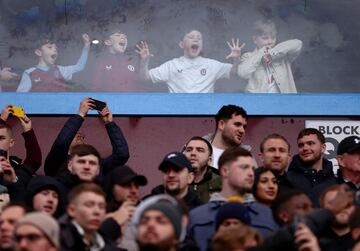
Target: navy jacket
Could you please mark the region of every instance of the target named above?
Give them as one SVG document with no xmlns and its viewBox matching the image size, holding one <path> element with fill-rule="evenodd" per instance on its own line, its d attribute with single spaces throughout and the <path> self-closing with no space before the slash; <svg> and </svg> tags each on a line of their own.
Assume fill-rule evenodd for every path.
<svg viewBox="0 0 360 251">
<path fill-rule="evenodd" d="M 52 146 L 50 151 L 47 156 L 45 161 L 44 168 L 45 174 L 49 176 L 54 176 L 66 173 L 67 169 L 68 154 L 70 145 L 76 134 L 80 128 L 84 120 L 84 118 L 79 115 L 76 115 L 68 119 L 64 126 L 58 135 Z M 113 166 L 120 166 L 125 164 L 129 158 L 129 151 L 127 142 L 121 130 L 115 122 L 111 122 L 104 125 L 106 129 L 112 145 L 112 153 L 109 157 L 100 160 L 100 177 L 104 177 L 107 172 L 110 171 Z"/>
<path fill-rule="evenodd" d="M 208 250 L 208 245 L 212 237 L 215 232 L 215 217 L 220 207 L 226 202 L 218 193 L 214 193 L 211 197 L 210 201 L 207 203 L 190 211 L 189 217 L 190 219 L 187 230 L 187 238 L 194 240 L 202 251 Z M 251 224 L 262 236 L 266 236 L 278 229 L 278 226 L 273 218 L 271 209 L 255 201 L 247 203 L 244 203 L 247 207 L 249 211 L 251 219 Z"/>
<path fill-rule="evenodd" d="M 322 192 L 328 187 L 338 183 L 334 175 L 332 162 L 324 158 L 322 170 L 318 171 L 314 170 L 311 166 L 306 166 L 304 162 L 302 162 L 299 156 L 295 155 L 292 160 L 290 164 L 289 169 L 286 175 L 288 180 L 290 181 L 294 188 L 302 190 L 306 194 L 308 195 L 312 202 L 315 207 L 319 207 L 319 198 Z"/>
<path fill-rule="evenodd" d="M 187 206 L 189 210 L 190 210 L 197 207 L 202 205 L 203 204 L 204 204 L 200 199 L 198 195 L 193 191 L 192 191 L 190 187 L 189 188 L 188 192 L 186 195 L 183 199 L 184 202 Z M 165 193 L 165 188 L 163 185 L 159 185 L 152 189 L 151 194 L 147 195 L 143 198 L 143 200 L 154 195 L 163 194 Z"/>
</svg>

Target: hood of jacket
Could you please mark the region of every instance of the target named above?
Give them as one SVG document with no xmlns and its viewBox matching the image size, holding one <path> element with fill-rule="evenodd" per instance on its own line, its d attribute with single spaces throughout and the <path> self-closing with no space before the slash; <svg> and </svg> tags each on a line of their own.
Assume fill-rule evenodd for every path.
<svg viewBox="0 0 360 251">
<path fill-rule="evenodd" d="M 41 191 L 48 189 L 53 190 L 58 194 L 58 204 L 57 209 L 55 212 L 54 216 L 57 217 L 63 214 L 65 205 L 65 199 L 64 197 L 65 193 L 63 185 L 56 180 L 55 178 L 48 176 L 34 176 L 30 181 L 27 186 L 26 195 L 26 204 L 31 208 L 33 208 L 33 197 L 38 193 Z"/>
</svg>

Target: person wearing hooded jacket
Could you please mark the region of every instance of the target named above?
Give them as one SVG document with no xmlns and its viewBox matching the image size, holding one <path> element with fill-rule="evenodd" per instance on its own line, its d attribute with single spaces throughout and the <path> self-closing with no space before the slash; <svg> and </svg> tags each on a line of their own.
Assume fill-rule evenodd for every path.
<svg viewBox="0 0 360 251">
<path fill-rule="evenodd" d="M 298 154 L 294 156 L 289 166 L 287 174 L 287 178 L 294 188 L 301 190 L 308 195 L 315 207 L 319 207 L 319 198 L 321 193 L 328 187 L 338 183 L 334 175 L 332 162 L 324 158 L 324 154 L 326 149 L 325 138 L 321 132 L 314 128 L 306 128 L 300 132 L 297 139 L 298 149 Z"/>
<path fill-rule="evenodd" d="M 46 213 L 56 218 L 60 217 L 65 211 L 66 197 L 65 191 L 63 185 L 56 180 L 52 177 L 46 176 L 34 176 L 30 181 L 27 187 L 25 201 L 28 207 L 36 211 L 41 211 Z"/>
</svg>

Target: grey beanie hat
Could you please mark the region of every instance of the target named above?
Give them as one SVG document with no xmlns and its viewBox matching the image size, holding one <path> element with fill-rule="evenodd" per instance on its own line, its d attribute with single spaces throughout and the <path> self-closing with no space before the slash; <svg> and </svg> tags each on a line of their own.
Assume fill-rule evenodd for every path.
<svg viewBox="0 0 360 251">
<path fill-rule="evenodd" d="M 154 210 L 159 211 L 163 213 L 171 222 L 175 230 L 176 238 L 179 239 L 181 234 L 182 228 L 182 215 L 180 209 L 167 201 L 160 201 L 156 203 L 151 205 L 145 209 L 141 215 L 141 218 L 147 211 Z"/>
<path fill-rule="evenodd" d="M 40 212 L 32 212 L 27 214 L 21 219 L 17 222 L 15 230 L 15 232 L 17 228 L 22 225 L 31 225 L 39 229 L 55 247 L 59 249 L 60 247 L 59 241 L 60 231 L 59 226 L 56 220 L 52 217 L 44 213 Z"/>
<path fill-rule="evenodd" d="M 175 231 L 176 237 L 180 242 L 184 240 L 186 232 L 186 229 L 182 219 L 182 211 L 177 201 L 172 197 L 168 195 L 164 194 L 152 196 L 142 202 L 137 208 L 133 216 L 132 221 L 133 233 L 137 236 L 138 233 L 137 229 L 141 219 L 143 217 L 144 213 L 150 210 L 156 210 L 162 212 L 171 222 L 173 226 Z"/>
</svg>

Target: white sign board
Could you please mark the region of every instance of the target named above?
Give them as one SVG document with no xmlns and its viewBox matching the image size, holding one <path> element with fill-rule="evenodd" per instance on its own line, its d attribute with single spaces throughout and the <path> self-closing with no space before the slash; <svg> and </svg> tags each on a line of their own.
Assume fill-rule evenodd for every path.
<svg viewBox="0 0 360 251">
<path fill-rule="evenodd" d="M 332 120 L 305 120 L 305 128 L 315 128 L 324 134 L 326 142 L 326 148 L 325 157 L 332 162 L 334 166 L 334 171 L 336 175 L 336 173 L 338 168 L 338 164 L 336 158 L 337 147 L 341 140 L 349 136 L 354 136 L 352 135 L 360 136 L 360 121 L 354 121 Z"/>
</svg>

